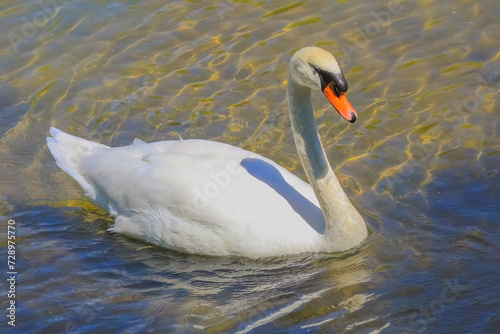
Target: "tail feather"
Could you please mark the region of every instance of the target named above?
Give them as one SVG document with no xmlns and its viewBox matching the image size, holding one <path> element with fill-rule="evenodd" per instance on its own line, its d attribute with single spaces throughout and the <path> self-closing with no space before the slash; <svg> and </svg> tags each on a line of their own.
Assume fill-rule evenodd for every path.
<svg viewBox="0 0 500 334">
<path fill-rule="evenodd" d="M 96 193 L 94 188 L 81 174 L 79 170 L 79 164 L 84 157 L 98 150 L 108 148 L 110 147 L 70 135 L 51 126 L 50 132 L 53 137 L 47 137 L 47 144 L 50 151 L 54 157 L 58 166 L 78 182 L 88 196 L 94 200 L 96 200 Z"/>
</svg>

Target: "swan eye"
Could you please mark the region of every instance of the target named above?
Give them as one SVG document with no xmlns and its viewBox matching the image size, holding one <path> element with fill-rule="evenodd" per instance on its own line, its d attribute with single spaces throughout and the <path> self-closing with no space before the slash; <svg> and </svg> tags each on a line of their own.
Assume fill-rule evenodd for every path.
<svg viewBox="0 0 500 334">
<path fill-rule="evenodd" d="M 340 95 L 340 93 L 344 93 L 347 91 L 348 87 L 347 83 L 342 72 L 338 73 L 333 73 L 328 71 L 322 70 L 316 67 L 313 67 L 315 73 L 317 73 L 320 79 L 321 84 L 321 88 L 322 92 L 332 81 L 334 83 L 335 91 L 336 95 Z"/>
</svg>

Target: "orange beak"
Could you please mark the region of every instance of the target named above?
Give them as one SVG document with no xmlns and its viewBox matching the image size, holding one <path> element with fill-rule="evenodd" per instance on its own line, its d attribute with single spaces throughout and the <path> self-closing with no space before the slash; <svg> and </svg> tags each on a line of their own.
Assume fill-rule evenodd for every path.
<svg viewBox="0 0 500 334">
<path fill-rule="evenodd" d="M 352 123 L 357 119 L 357 113 L 350 103 L 343 92 L 338 95 L 335 93 L 333 81 L 323 90 L 323 93 L 331 103 L 341 116 L 347 120 Z"/>
</svg>

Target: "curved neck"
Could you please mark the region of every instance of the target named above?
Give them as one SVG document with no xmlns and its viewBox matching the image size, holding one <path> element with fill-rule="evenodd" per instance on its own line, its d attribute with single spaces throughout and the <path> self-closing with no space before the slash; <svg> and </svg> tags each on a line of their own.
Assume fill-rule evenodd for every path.
<svg viewBox="0 0 500 334">
<path fill-rule="evenodd" d="M 287 97 L 289 105 L 292 129 L 299 156 L 308 178 L 311 183 L 313 180 L 323 178 L 327 175 L 331 168 L 320 140 L 315 123 L 311 99 L 311 91 L 309 88 L 297 85 L 294 81 L 288 82 Z"/>
<path fill-rule="evenodd" d="M 329 163 L 319 137 L 314 120 L 314 116 L 311 99 L 311 89 L 297 84 L 289 73 L 288 77 L 287 98 L 289 106 L 292 129 L 297 151 L 309 182 L 313 189 L 320 205 L 325 219 L 326 225 L 325 235 L 331 244 L 332 250 L 343 250 L 348 249 L 360 243 L 366 236 L 366 226 L 363 219 L 350 202 L 337 179 Z"/>
</svg>

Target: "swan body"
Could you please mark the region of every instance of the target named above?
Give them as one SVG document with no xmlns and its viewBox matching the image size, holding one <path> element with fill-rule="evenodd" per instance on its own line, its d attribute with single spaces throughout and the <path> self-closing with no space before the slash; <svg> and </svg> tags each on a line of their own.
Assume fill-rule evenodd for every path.
<svg viewBox="0 0 500 334">
<path fill-rule="evenodd" d="M 315 128 L 310 95 L 312 89 L 321 90 L 343 117 L 353 122 L 357 115 L 344 96 L 348 86 L 333 56 L 319 48 L 312 47 L 299 50 L 292 58 L 289 67 L 287 96 L 290 109 L 292 128 L 298 153 L 310 184 L 303 181 L 271 160 L 254 153 L 226 144 L 203 140 L 184 140 L 149 143 L 136 139 L 131 146 L 110 147 L 73 136 L 51 127 L 51 137 L 47 138 L 47 144 L 59 167 L 75 179 L 94 203 L 110 212 L 115 218 L 115 223 L 111 230 L 177 251 L 208 255 L 237 255 L 251 258 L 309 252 L 328 252 L 343 251 L 359 245 L 367 235 L 366 225 L 345 194 L 329 164 Z"/>
</svg>

